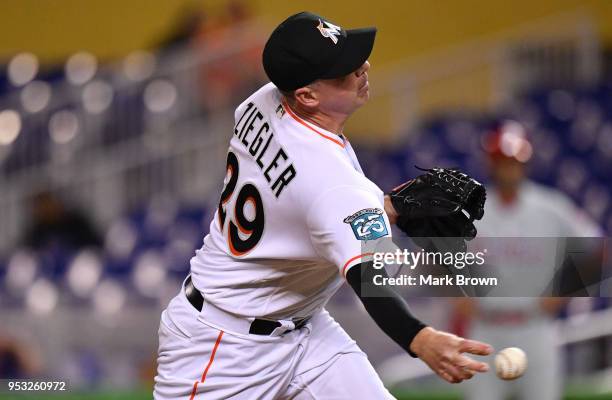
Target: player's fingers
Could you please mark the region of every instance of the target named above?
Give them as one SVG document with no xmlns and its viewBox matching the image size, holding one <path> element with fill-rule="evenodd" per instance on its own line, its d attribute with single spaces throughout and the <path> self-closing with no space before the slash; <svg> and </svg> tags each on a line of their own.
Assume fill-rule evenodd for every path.
<svg viewBox="0 0 612 400">
<path fill-rule="evenodd" d="M 443 370 L 451 376 L 454 380 L 456 381 L 452 383 L 457 383 L 470 378 L 474 375 L 470 371 L 457 367 L 449 362 L 441 362 L 440 366 L 441 366 Z"/>
<path fill-rule="evenodd" d="M 459 345 L 459 349 L 458 349 L 460 353 L 466 352 L 471 354 L 480 355 L 488 355 L 492 353 L 493 349 L 490 345 L 485 343 L 473 340 L 462 339 Z"/>
<path fill-rule="evenodd" d="M 437 370 L 436 372 L 438 376 L 450 383 L 459 383 L 459 380 L 456 379 L 450 375 L 450 374 L 443 370 Z"/>
<path fill-rule="evenodd" d="M 472 378 L 475 374 L 472 370 L 467 370 L 466 368 L 467 378 L 466 376 L 465 380 L 468 380 Z"/>
<path fill-rule="evenodd" d="M 454 365 L 465 370 L 476 372 L 487 372 L 489 369 L 489 365 L 483 362 L 479 362 L 468 357 L 462 355 L 458 355 L 453 361 Z"/>
</svg>

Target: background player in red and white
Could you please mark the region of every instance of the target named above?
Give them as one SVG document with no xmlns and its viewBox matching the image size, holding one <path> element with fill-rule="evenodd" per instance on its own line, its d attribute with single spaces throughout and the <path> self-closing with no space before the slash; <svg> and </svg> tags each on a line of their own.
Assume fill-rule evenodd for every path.
<svg viewBox="0 0 612 400">
<path fill-rule="evenodd" d="M 519 237 L 544 238 L 549 237 L 597 237 L 602 233 L 595 223 L 572 203 L 568 197 L 559 191 L 534 183 L 526 178 L 526 168 L 533 151 L 524 128 L 518 121 L 504 121 L 486 137 L 485 144 L 493 186 L 490 190 L 483 219 L 476 224 L 480 237 L 514 238 Z M 562 370 L 561 355 L 555 339 L 557 335 L 553 320 L 567 299 L 559 298 L 478 298 L 457 300 L 457 315 L 463 315 L 471 322 L 469 336 L 490 342 L 496 349 L 518 346 L 527 353 L 529 364 L 525 375 L 515 382 L 503 382 L 491 373 L 480 376 L 465 387 L 469 399 L 505 399 L 511 394 L 523 400 L 539 399 L 544 400 L 555 400 L 561 398 Z M 505 259 L 501 268 L 514 273 L 522 268 L 532 268 L 554 266 L 556 252 L 539 250 L 536 254 L 516 251 L 517 240 L 506 240 L 499 243 L 499 257 Z M 503 255 L 504 243 L 508 244 L 507 255 Z"/>
<path fill-rule="evenodd" d="M 343 134 L 344 124 L 351 114 L 369 100 L 368 59 L 374 43 L 375 27 L 346 31 L 321 17 L 303 12 L 287 19 L 271 34 L 263 53 L 264 68 L 271 81 L 244 101 L 236 110 L 234 128 L 227 159 L 227 174 L 219 205 L 204 244 L 191 261 L 191 275 L 163 313 L 159 333 L 159 355 L 154 397 L 158 399 L 343 399 L 377 399 L 392 398 L 359 347 L 324 309 L 326 303 L 346 278 L 381 329 L 407 351 L 425 361 L 437 374 L 450 382 L 459 382 L 487 369 L 488 365 L 471 359 L 460 353 L 489 354 L 491 346 L 452 335 L 427 327 L 411 315 L 402 299 L 386 288 L 383 297 L 360 296 L 361 270 L 368 266 L 368 257 L 361 252 L 362 241 L 390 236 L 390 224 L 397 216 L 381 190 L 365 177 L 348 140 Z"/>
</svg>

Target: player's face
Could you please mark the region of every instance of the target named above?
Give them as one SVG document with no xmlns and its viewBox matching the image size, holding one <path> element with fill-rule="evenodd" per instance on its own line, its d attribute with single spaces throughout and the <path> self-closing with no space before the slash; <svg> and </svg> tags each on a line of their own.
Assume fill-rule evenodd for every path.
<svg viewBox="0 0 612 400">
<path fill-rule="evenodd" d="M 340 78 L 320 80 L 316 82 L 315 89 L 318 93 L 319 105 L 320 110 L 330 113 L 350 114 L 369 100 L 369 93 L 368 72 L 370 65 L 367 60 L 359 69 L 345 76 Z"/>
<path fill-rule="evenodd" d="M 513 189 L 517 187 L 523 180 L 525 176 L 525 165 L 513 158 L 502 157 L 494 159 L 491 159 L 490 162 L 492 177 L 497 185 L 504 188 Z"/>
</svg>

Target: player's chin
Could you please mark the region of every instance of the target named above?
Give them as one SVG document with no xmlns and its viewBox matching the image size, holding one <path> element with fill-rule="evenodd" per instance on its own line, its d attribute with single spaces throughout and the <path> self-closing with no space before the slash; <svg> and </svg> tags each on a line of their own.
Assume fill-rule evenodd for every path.
<svg viewBox="0 0 612 400">
<path fill-rule="evenodd" d="M 359 105 L 363 105 L 364 104 L 368 101 L 370 97 L 370 93 L 368 88 L 365 88 L 357 93 L 357 101 Z"/>
</svg>

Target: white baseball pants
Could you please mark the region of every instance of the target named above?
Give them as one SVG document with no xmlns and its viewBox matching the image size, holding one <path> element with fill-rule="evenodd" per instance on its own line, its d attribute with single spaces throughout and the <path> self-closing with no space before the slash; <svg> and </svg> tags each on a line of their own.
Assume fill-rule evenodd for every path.
<svg viewBox="0 0 612 400">
<path fill-rule="evenodd" d="M 562 398 L 562 360 L 560 350 L 555 343 L 557 334 L 552 323 L 546 319 L 542 318 L 515 326 L 491 325 L 476 322 L 470 337 L 471 338 L 484 341 L 492 345 L 498 351 L 508 347 L 520 347 L 526 352 L 528 359 L 528 365 L 525 374 L 515 381 L 503 381 L 496 377 L 494 369 L 494 355 L 486 357 L 485 361 L 493 368 L 485 374 L 479 374 L 465 384 L 467 400 L 502 400 L 513 394 L 520 400 L 558 400 Z"/>
<path fill-rule="evenodd" d="M 301 329 L 288 332 L 281 336 L 265 336 L 239 333 L 226 330 L 218 324 L 207 321 L 205 308 L 200 312 L 193 307 L 181 291 L 171 302 L 162 314 L 159 332 L 158 370 L 155 378 L 154 399 L 159 400 L 229 399 L 244 400 L 288 399 L 307 400 L 374 399 L 394 399 L 382 383 L 366 356 L 356 344 L 325 310 L 319 312 Z"/>
</svg>

